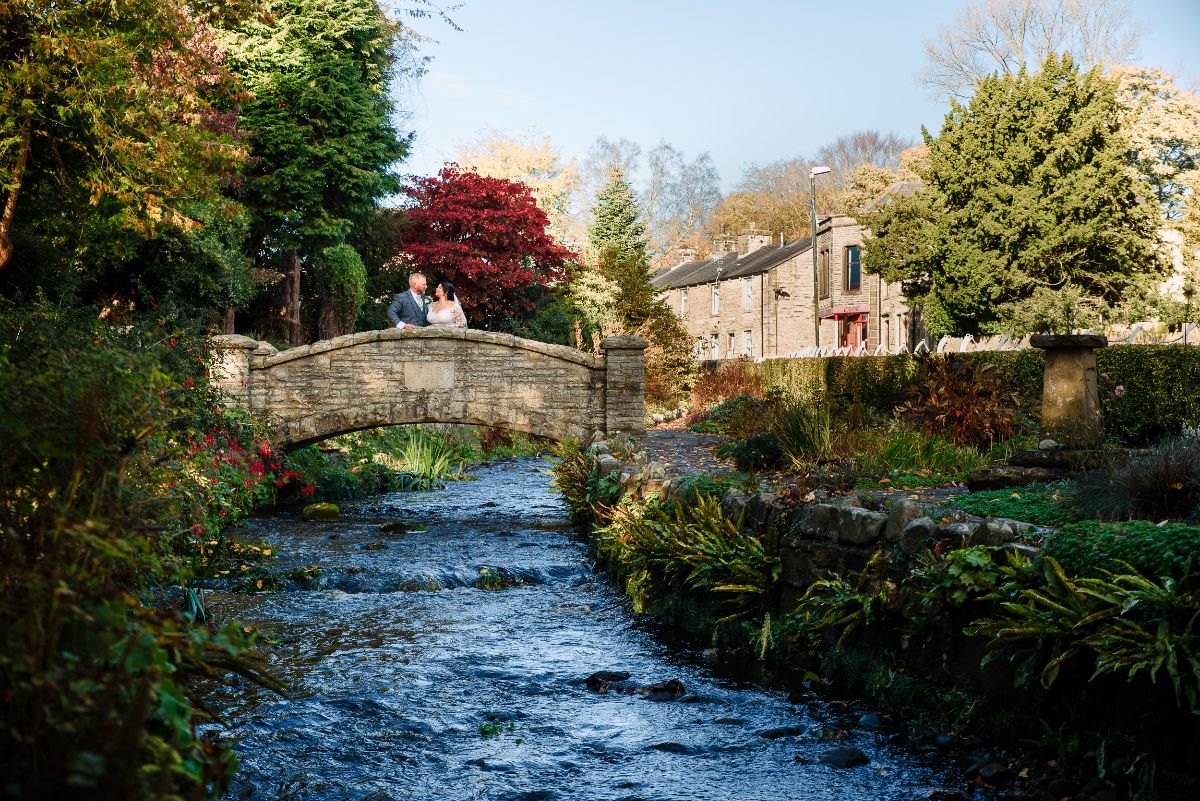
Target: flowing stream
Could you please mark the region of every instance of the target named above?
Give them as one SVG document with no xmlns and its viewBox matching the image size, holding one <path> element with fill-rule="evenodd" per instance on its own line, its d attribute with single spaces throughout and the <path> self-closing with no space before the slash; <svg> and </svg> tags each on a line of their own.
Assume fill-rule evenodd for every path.
<svg viewBox="0 0 1200 801">
<path fill-rule="evenodd" d="M 276 638 L 271 668 L 296 690 L 290 701 L 254 688 L 239 688 L 219 700 L 242 766 L 227 799 L 456 799 L 696 800 L 781 801 L 924 799 L 955 777 L 887 744 L 886 734 L 859 723 L 859 715 L 836 705 L 789 701 L 788 694 L 722 675 L 698 652 L 667 644 L 629 613 L 623 598 L 591 563 L 588 548 L 574 536 L 542 461 L 529 459 L 478 468 L 473 479 L 433 492 L 390 494 L 344 505 L 337 523 L 314 523 L 285 514 L 252 520 L 250 535 L 270 542 L 285 568 L 320 564 L 322 574 L 310 587 L 260 594 L 211 593 L 210 604 L 220 615 L 235 617 Z M 600 670 L 628 672 L 631 682 L 646 685 L 678 678 L 687 693 L 675 700 L 656 702 L 634 692 L 593 692 L 585 678 Z M 817 764 L 818 756 L 836 746 L 861 748 L 871 763 L 849 769 Z M 382 533 L 381 526 L 397 521 L 425 524 L 424 532 Z M 476 587 L 484 571 L 486 581 L 516 585 L 490 590 Z"/>
</svg>

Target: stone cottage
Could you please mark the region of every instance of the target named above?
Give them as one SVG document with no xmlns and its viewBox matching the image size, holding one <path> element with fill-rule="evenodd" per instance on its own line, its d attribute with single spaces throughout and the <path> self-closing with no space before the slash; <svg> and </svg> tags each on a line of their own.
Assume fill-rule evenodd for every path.
<svg viewBox="0 0 1200 801">
<path fill-rule="evenodd" d="M 712 257 L 699 261 L 684 254 L 677 266 L 659 272 L 652 280 L 692 337 L 695 357 L 700 361 L 744 357 L 755 358 L 811 354 L 816 343 L 813 296 L 816 289 L 821 349 L 836 348 L 865 352 L 911 350 L 916 344 L 912 315 L 898 284 L 890 284 L 863 270 L 861 261 L 863 229 L 852 217 L 834 216 L 820 221 L 816 235 L 817 269 L 814 277 L 812 238 L 775 242 L 770 232 L 751 228 L 735 236 L 722 235 L 714 240 Z"/>
</svg>

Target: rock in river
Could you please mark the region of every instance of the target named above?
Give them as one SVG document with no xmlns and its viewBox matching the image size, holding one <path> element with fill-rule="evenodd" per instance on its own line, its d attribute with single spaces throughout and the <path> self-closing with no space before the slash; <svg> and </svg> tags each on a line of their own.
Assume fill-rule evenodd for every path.
<svg viewBox="0 0 1200 801">
<path fill-rule="evenodd" d="M 817 763 L 840 768 L 846 768 L 868 764 L 869 760 L 865 753 L 856 748 L 848 747 L 837 747 L 822 753 L 818 758 Z"/>
<path fill-rule="evenodd" d="M 326 503 L 315 503 L 305 506 L 302 511 L 302 518 L 305 520 L 330 522 L 335 521 L 339 518 L 340 510 L 336 504 L 324 502 Z"/>
</svg>

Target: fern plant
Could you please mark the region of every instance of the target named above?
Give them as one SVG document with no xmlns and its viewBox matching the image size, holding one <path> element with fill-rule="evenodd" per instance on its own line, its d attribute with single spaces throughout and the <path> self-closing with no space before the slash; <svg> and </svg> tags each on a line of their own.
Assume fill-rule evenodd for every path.
<svg viewBox="0 0 1200 801">
<path fill-rule="evenodd" d="M 1052 686 L 1066 664 L 1078 658 L 1090 658 L 1093 665 L 1092 679 L 1109 674 L 1125 676 L 1128 681 L 1142 674 L 1155 683 L 1165 673 L 1179 706 L 1195 710 L 1200 700 L 1200 576 L 1189 568 L 1182 579 L 1149 579 L 1124 562 L 1121 573 L 1106 571 L 1095 577 L 1070 577 L 1052 558 L 1042 558 L 1041 582 L 1010 591 L 1015 584 L 1000 588 L 993 597 L 1001 602 L 1002 614 L 975 622 L 966 633 L 990 638 L 987 660 L 1025 657 L 1017 676 L 1021 683 L 1037 675 L 1044 687 Z M 1011 578 L 1021 568 L 1011 565 L 1001 570 Z"/>
<path fill-rule="evenodd" d="M 773 529 L 761 534 L 743 531 L 740 520 L 731 520 L 725 516 L 717 498 L 699 494 L 694 504 L 621 504 L 613 508 L 609 523 L 596 531 L 597 548 L 607 557 L 616 559 L 631 573 L 647 571 L 662 578 L 667 583 L 679 583 L 694 591 L 718 593 L 723 597 L 722 605 L 730 612 L 718 622 L 725 622 L 759 612 L 767 606 L 782 567 L 778 554 L 778 532 Z"/>
</svg>

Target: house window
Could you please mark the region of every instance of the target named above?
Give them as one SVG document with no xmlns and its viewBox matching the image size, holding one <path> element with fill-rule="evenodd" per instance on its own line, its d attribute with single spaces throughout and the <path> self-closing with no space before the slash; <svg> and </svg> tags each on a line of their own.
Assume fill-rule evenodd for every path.
<svg viewBox="0 0 1200 801">
<path fill-rule="evenodd" d="M 883 317 L 883 330 L 880 342 L 890 349 L 892 340 L 891 333 L 891 324 L 892 322 L 890 317 Z"/>
<path fill-rule="evenodd" d="M 859 246 L 853 245 L 845 248 L 845 259 L 844 290 L 848 293 L 856 293 L 861 291 L 862 276 L 861 271 L 861 250 Z"/>
<path fill-rule="evenodd" d="M 732 332 L 728 332 L 728 341 L 727 356 L 731 357 L 736 355 L 736 345 L 735 334 Z"/>
<path fill-rule="evenodd" d="M 751 330 L 745 330 L 743 333 L 743 342 L 742 351 L 744 355 L 753 358 L 754 354 L 752 335 Z"/>
<path fill-rule="evenodd" d="M 688 289 L 683 287 L 680 291 L 680 317 L 686 317 L 688 313 Z"/>
<path fill-rule="evenodd" d="M 715 360 L 719 358 L 719 339 L 717 333 L 711 334 L 709 359 Z"/>
<path fill-rule="evenodd" d="M 695 342 L 693 349 L 695 357 L 699 360 L 703 360 L 707 350 L 707 341 L 702 337 L 698 337 Z"/>
<path fill-rule="evenodd" d="M 742 281 L 742 309 L 749 312 L 752 308 L 753 299 L 752 298 L 752 282 L 750 278 L 744 278 Z"/>
<path fill-rule="evenodd" d="M 819 255 L 819 298 L 830 298 L 831 278 L 830 250 L 822 250 Z"/>
<path fill-rule="evenodd" d="M 711 288 L 711 314 L 714 316 L 718 316 L 720 312 L 720 302 L 719 285 L 714 283 Z"/>
</svg>

